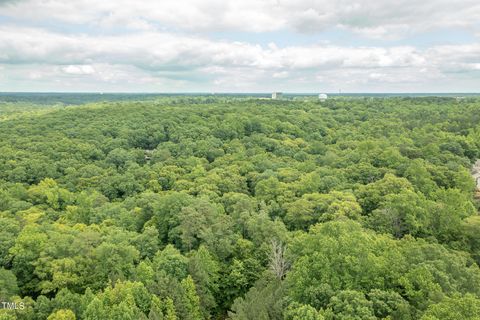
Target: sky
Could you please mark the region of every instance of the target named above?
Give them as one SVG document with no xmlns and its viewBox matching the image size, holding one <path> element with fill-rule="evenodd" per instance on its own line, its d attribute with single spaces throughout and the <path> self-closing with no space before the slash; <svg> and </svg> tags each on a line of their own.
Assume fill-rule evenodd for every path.
<svg viewBox="0 0 480 320">
<path fill-rule="evenodd" d="M 74 0 L 0 0 L 0 91 L 59 92 L 267 92 L 275 91 L 311 93 L 318 92 L 480 92 L 480 0 L 335 0 Z"/>
</svg>

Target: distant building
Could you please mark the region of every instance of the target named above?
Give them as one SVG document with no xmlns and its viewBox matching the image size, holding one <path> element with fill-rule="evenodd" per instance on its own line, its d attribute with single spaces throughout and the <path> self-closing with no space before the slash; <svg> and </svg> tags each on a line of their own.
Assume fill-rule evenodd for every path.
<svg viewBox="0 0 480 320">
<path fill-rule="evenodd" d="M 272 99 L 282 99 L 283 97 L 283 93 L 281 92 L 275 92 L 273 93 L 272 94 Z"/>
<path fill-rule="evenodd" d="M 328 99 L 328 95 L 326 94 L 319 94 L 318 98 L 319 98 L 320 101 L 324 101 Z"/>
</svg>

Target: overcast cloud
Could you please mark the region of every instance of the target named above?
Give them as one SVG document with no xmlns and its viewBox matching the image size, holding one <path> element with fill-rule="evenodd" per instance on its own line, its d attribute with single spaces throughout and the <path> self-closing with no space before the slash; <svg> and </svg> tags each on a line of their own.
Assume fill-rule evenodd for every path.
<svg viewBox="0 0 480 320">
<path fill-rule="evenodd" d="M 412 0 L 388 1 L 237 0 L 137 1 L 128 0 L 106 1 L 78 0 L 73 2 L 56 0 L 0 0 L 0 91 L 126 91 L 171 92 L 261 92 L 279 90 L 290 92 L 346 91 L 353 92 L 480 92 L 480 5 L 478 1 Z"/>
</svg>

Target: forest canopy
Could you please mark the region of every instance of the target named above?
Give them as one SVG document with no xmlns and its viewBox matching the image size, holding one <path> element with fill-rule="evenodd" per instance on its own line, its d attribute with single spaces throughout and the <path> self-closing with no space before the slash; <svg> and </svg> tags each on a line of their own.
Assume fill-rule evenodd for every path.
<svg viewBox="0 0 480 320">
<path fill-rule="evenodd" d="M 480 319 L 480 220 L 475 182 L 470 173 L 473 162 L 480 158 L 480 98 L 341 98 L 324 101 L 292 99 L 276 101 L 262 99 L 223 97 L 164 97 L 138 101 L 112 101 L 70 106 L 22 101 L 0 101 L 0 301 L 14 303 L 18 308 L 0 308 L 0 320 L 121 319 L 172 320 L 176 319 L 289 320 L 419 319 L 423 320 Z"/>
</svg>

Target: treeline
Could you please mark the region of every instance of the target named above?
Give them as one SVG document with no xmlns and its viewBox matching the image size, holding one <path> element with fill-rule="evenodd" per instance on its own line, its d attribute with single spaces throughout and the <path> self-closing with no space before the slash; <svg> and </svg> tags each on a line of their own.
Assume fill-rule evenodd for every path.
<svg viewBox="0 0 480 320">
<path fill-rule="evenodd" d="M 448 98 L 408 99 L 402 98 L 329 100 L 325 102 L 186 97 L 158 99 L 154 101 L 97 103 L 86 106 L 50 109 L 11 116 L 0 122 L 0 301 L 17 302 L 18 310 L 0 310 L 0 319 L 113 319 L 239 319 L 329 320 L 352 319 L 478 319 L 480 315 L 480 221 L 470 167 L 480 156 L 480 99 L 458 101 Z"/>
</svg>

